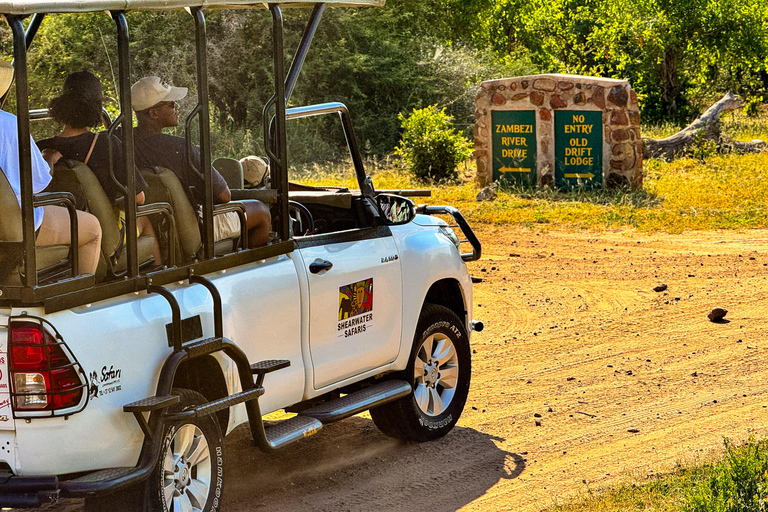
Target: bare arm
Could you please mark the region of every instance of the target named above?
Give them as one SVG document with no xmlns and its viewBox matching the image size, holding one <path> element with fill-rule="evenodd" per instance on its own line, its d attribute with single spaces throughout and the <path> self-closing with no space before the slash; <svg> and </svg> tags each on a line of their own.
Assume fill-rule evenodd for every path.
<svg viewBox="0 0 768 512">
<path fill-rule="evenodd" d="M 50 169 L 50 173 L 53 174 L 53 169 L 54 165 L 58 162 L 58 160 L 62 158 L 62 154 L 57 150 L 49 148 L 41 151 L 42 155 L 44 159 L 48 164 Z"/>
</svg>

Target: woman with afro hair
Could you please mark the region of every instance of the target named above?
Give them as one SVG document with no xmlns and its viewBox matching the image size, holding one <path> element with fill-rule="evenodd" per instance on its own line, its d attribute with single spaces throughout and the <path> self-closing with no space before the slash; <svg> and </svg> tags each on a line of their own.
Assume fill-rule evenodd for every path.
<svg viewBox="0 0 768 512">
<path fill-rule="evenodd" d="M 42 150 L 50 149 L 59 151 L 63 158 L 85 163 L 94 173 L 108 197 L 118 209 L 124 210 L 124 200 L 123 193 L 110 176 L 110 155 L 109 150 L 110 140 L 106 132 L 92 132 L 93 128 L 103 125 L 102 110 L 103 106 L 102 85 L 98 78 L 87 70 L 83 70 L 69 74 L 64 81 L 61 95 L 51 100 L 48 108 L 50 116 L 64 126 L 62 131 L 54 137 L 38 141 L 37 145 Z M 112 135 L 112 166 L 115 176 L 122 184 L 126 184 L 126 169 L 122 158 L 121 141 Z M 144 189 L 148 186 L 138 171 L 134 168 L 136 197 L 136 204 L 141 205 L 145 200 Z M 151 224 L 147 217 L 139 217 L 136 222 L 140 234 L 154 236 Z M 155 242 L 154 256 L 156 265 L 162 263 L 159 247 Z"/>
</svg>

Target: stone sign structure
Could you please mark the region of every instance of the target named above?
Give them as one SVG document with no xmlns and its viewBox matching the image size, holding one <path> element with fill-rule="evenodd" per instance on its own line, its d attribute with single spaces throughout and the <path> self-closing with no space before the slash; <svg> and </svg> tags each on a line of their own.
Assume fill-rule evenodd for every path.
<svg viewBox="0 0 768 512">
<path fill-rule="evenodd" d="M 478 181 L 484 186 L 496 181 L 499 185 L 550 186 L 566 189 L 576 186 L 599 188 L 639 187 L 642 183 L 642 148 L 639 107 L 636 95 L 627 81 L 583 76 L 551 74 L 492 80 L 483 83 L 476 97 L 474 137 Z"/>
</svg>

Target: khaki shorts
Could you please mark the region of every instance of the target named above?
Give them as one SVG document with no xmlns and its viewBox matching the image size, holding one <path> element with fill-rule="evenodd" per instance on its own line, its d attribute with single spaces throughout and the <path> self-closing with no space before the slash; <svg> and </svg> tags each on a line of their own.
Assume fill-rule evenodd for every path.
<svg viewBox="0 0 768 512">
<path fill-rule="evenodd" d="M 228 212 L 220 215 L 215 215 L 213 219 L 214 237 L 215 241 L 233 238 L 240 236 L 241 231 L 240 224 L 240 218 L 236 212 Z"/>
</svg>

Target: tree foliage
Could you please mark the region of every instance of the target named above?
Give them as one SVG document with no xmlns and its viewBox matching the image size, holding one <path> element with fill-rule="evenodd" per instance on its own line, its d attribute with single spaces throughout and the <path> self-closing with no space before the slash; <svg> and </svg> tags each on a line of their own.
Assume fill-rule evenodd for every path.
<svg viewBox="0 0 768 512">
<path fill-rule="evenodd" d="M 295 105 L 341 100 L 350 107 L 364 154 L 381 155 L 391 152 L 402 130 L 397 114 L 438 104 L 467 135 L 473 120 L 475 87 L 484 79 L 542 72 L 564 72 L 629 79 L 640 95 L 644 121 L 688 119 L 711 98 L 731 88 L 749 98 L 768 97 L 768 3 L 756 0 L 390 0 L 384 8 L 327 8 L 290 104 Z M 232 148 L 231 152 L 260 150 L 255 142 L 262 137 L 262 108 L 273 92 L 271 15 L 264 9 L 207 11 L 208 63 L 214 134 Z M 103 80 L 106 95 L 116 99 L 116 42 L 114 22 L 105 13 L 90 15 L 48 15 L 29 53 L 31 106 L 42 107 L 58 92 L 65 75 L 87 67 Z M 178 85 L 195 86 L 193 18 L 183 11 L 129 13 L 132 81 L 152 73 Z M 337 119 L 332 117 L 288 124 L 292 161 L 343 157 L 343 136 Z M 309 10 L 285 9 L 286 63 L 299 41 Z M 10 31 L 6 25 L 0 26 L 0 51 L 10 60 Z"/>
<path fill-rule="evenodd" d="M 629 79 L 642 98 L 643 114 L 647 120 L 682 120 L 694 115 L 695 106 L 705 97 L 711 97 L 730 88 L 747 95 L 756 94 L 768 86 L 765 73 L 768 63 L 768 4 L 759 0 L 497 0 L 482 16 L 485 26 L 474 36 L 479 45 L 491 45 L 500 56 L 524 46 L 542 71 L 576 73 Z"/>
<path fill-rule="evenodd" d="M 390 0 L 383 9 L 327 8 L 290 104 L 296 105 L 335 101 L 345 102 L 352 112 L 361 146 L 368 155 L 389 154 L 399 139 L 398 113 L 433 104 L 444 106 L 464 130 L 473 122 L 474 87 L 483 79 L 533 70 L 527 59 L 521 63 L 499 62 L 490 51 L 480 51 L 471 45 L 472 33 L 459 17 L 473 18 L 475 0 L 463 4 L 457 0 Z M 272 18 L 266 9 L 206 11 L 210 97 L 216 134 L 229 132 L 255 139 L 262 131 L 262 110 L 273 91 Z M 29 53 L 31 106 L 42 107 L 59 91 L 65 75 L 86 67 L 102 79 L 107 97 L 116 98 L 116 41 L 114 24 L 107 14 L 88 15 L 48 15 Z M 195 93 L 194 28 L 192 17 L 182 11 L 128 13 L 131 44 L 132 81 L 152 73 L 176 85 L 190 86 Z M 333 158 L 344 155 L 344 138 L 337 118 L 326 118 L 307 123 L 289 123 L 289 136 L 299 160 Z M 303 9 L 285 9 L 285 31 L 286 63 L 299 41 L 310 11 Z M 10 34 L 5 26 L 1 45 L 5 55 L 11 55 Z"/>
</svg>

